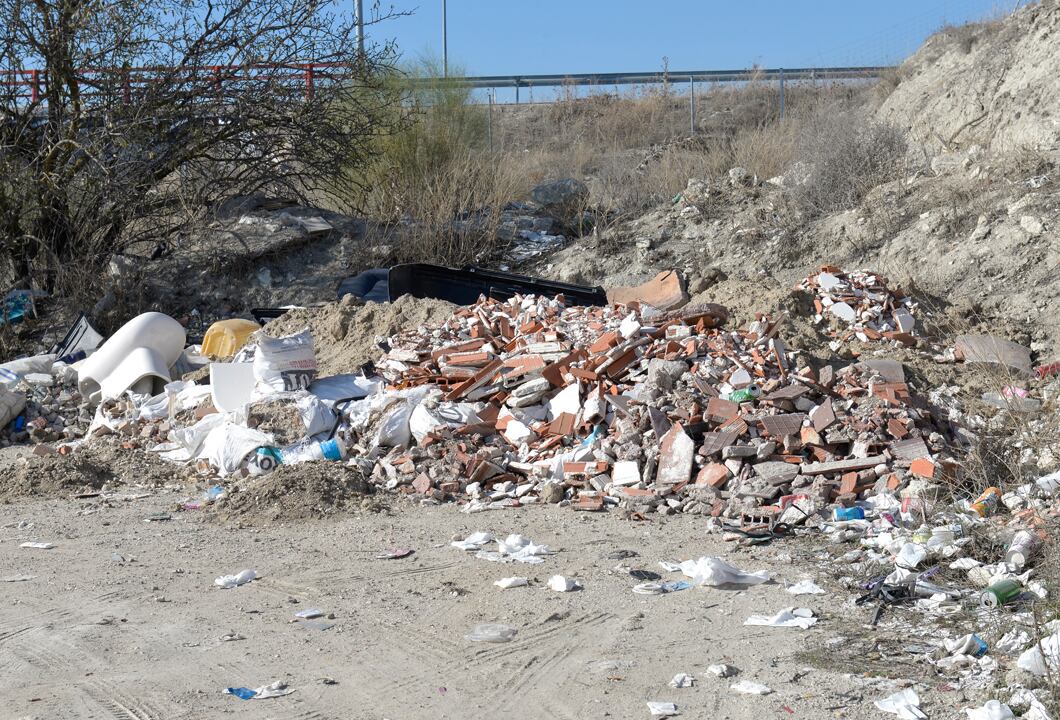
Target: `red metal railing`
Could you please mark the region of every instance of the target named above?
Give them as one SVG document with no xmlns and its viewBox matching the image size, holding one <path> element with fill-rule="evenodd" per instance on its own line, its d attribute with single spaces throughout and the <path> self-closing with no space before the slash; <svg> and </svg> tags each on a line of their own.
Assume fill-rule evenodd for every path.
<svg viewBox="0 0 1060 720">
<path fill-rule="evenodd" d="M 338 81 L 352 77 L 350 63 L 314 63 L 198 66 L 117 68 L 79 70 L 78 74 L 83 96 L 109 95 L 120 100 L 121 104 L 132 104 L 140 91 L 163 82 L 192 87 L 199 85 L 205 91 L 210 88 L 218 98 L 223 99 L 226 86 L 245 89 L 250 85 L 284 87 L 299 91 L 306 100 L 313 100 L 318 83 Z M 0 100 L 37 104 L 47 101 L 48 76 L 44 69 L 18 69 L 14 70 L 0 70 Z"/>
</svg>

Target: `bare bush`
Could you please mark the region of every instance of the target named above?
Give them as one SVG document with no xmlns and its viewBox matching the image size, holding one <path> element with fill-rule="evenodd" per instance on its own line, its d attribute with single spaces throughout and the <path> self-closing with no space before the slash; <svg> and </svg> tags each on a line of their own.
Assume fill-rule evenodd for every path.
<svg viewBox="0 0 1060 720">
<path fill-rule="evenodd" d="M 790 184 L 790 196 L 804 213 L 813 216 L 854 208 L 871 189 L 899 176 L 908 143 L 901 130 L 890 124 L 874 121 L 857 112 L 820 112 L 809 118 L 801 128 L 795 155 L 807 170 L 806 181 Z"/>
<path fill-rule="evenodd" d="M 66 294 L 86 291 L 85 277 L 99 276 L 111 257 L 144 239 L 152 252 L 164 252 L 163 240 L 178 229 L 184 210 L 202 213 L 224 197 L 259 192 L 279 193 L 309 202 L 346 184 L 345 168 L 364 163 L 372 152 L 371 142 L 391 116 L 378 80 L 393 54 L 391 47 L 371 48 L 363 55 L 357 53 L 352 23 L 313 0 L 136 0 L 99 4 L 0 0 L 4 27 L 0 37 L 0 191 L 0 257 L 12 281 Z M 19 69 L 28 57 L 44 66 L 27 88 Z M 320 64 L 317 78 L 298 70 L 307 61 Z M 328 72 L 342 72 L 344 80 L 328 82 Z"/>
</svg>

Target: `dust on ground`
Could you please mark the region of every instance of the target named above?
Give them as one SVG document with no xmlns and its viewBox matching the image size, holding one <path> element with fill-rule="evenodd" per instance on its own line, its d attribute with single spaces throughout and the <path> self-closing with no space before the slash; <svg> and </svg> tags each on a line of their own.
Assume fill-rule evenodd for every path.
<svg viewBox="0 0 1060 720">
<path fill-rule="evenodd" d="M 208 507 L 207 519 L 222 523 L 235 521 L 246 524 L 264 524 L 294 520 L 316 519 L 347 514 L 353 510 L 374 508 L 379 504 L 367 496 L 371 488 L 359 468 L 342 464 L 316 462 L 290 466 L 282 465 L 267 475 L 249 477 L 228 487 L 224 496 Z"/>
<path fill-rule="evenodd" d="M 454 507 L 402 507 L 399 515 L 357 511 L 331 520 L 248 527 L 201 522 L 198 512 L 172 513 L 171 521 L 146 524 L 142 519 L 175 506 L 182 494 L 163 490 L 149 497 L 112 505 L 100 503 L 90 515 L 66 500 L 32 500 L 0 507 L 0 525 L 21 524 L 0 547 L 0 566 L 26 580 L 0 583 L 0 632 L 4 632 L 5 712 L 12 717 L 263 718 L 449 718 L 519 720 L 648 717 L 646 700 L 674 701 L 685 718 L 841 717 L 860 720 L 880 718 L 872 702 L 895 691 L 892 685 L 864 676 L 862 664 L 820 668 L 801 660 L 806 650 L 830 656 L 835 638 L 843 644 L 872 632 L 862 628 L 870 611 L 836 601 L 848 591 L 831 583 L 822 563 L 804 543 L 782 543 L 745 550 L 703 533 L 701 518 L 680 515 L 647 523 L 630 522 L 617 513 L 575 513 L 566 508 L 534 507 L 465 516 Z M 633 594 L 640 573 L 664 573 L 657 563 L 715 554 L 748 571 L 769 570 L 777 582 L 738 591 L 701 587 L 656 597 Z M 449 540 L 480 530 L 502 537 L 515 531 L 557 550 L 540 565 L 494 564 L 449 546 Z M 750 614 L 770 614 L 795 603 L 812 608 L 822 620 L 808 631 L 742 625 Z M 969 703 L 936 680 L 920 690 L 924 709 L 933 717 L 947 717 Z M 221 693 L 225 687 L 259 687 L 280 679 L 295 691 L 287 697 L 247 702 Z M 518 630 L 514 640 L 506 644 L 473 643 L 464 637 L 478 623 L 503 623 Z M 252 568 L 260 579 L 229 591 L 214 587 L 214 578 Z M 805 576 L 815 578 L 830 594 L 793 598 L 784 588 Z M 579 579 L 584 590 L 559 594 L 544 587 L 552 573 Z M 766 697 L 743 696 L 729 688 L 740 679 L 764 683 L 775 691 Z M 501 591 L 493 581 L 513 574 L 529 577 L 530 586 Z M 313 623 L 296 620 L 294 613 L 311 607 L 335 616 Z M 726 662 L 740 669 L 734 678 L 718 679 L 706 668 Z M 397 546 L 416 551 L 401 560 L 378 560 L 375 556 Z M 695 676 L 693 688 L 673 689 L 668 684 L 677 672 Z M 54 550 L 21 550 L 20 541 L 53 541 Z"/>
<path fill-rule="evenodd" d="M 404 329 L 413 329 L 426 324 L 442 322 L 451 315 L 455 306 L 445 301 L 404 296 L 391 303 L 366 303 L 348 294 L 342 300 L 319 307 L 292 310 L 265 326 L 264 330 L 269 336 L 278 337 L 296 333 L 308 327 L 313 334 L 320 377 L 357 372 L 364 363 L 376 360 L 382 354 L 378 342 Z"/>
</svg>

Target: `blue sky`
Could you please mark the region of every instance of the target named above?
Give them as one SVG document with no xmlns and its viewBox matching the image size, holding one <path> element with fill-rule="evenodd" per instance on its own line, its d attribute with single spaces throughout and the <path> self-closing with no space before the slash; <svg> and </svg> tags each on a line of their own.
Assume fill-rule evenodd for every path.
<svg viewBox="0 0 1060 720">
<path fill-rule="evenodd" d="M 944 23 L 957 24 L 1011 11 L 1015 0 L 705 0 L 678 2 L 631 0 L 448 0 L 448 43 L 450 64 L 474 75 L 645 71 L 661 69 L 665 55 L 672 70 L 734 69 L 757 64 L 768 67 L 887 64 L 902 59 Z M 381 7 L 415 12 L 368 28 L 368 40 L 395 39 L 405 59 L 441 55 L 441 0 L 383 0 Z M 341 4 L 352 7 L 354 0 L 337 0 Z"/>
</svg>

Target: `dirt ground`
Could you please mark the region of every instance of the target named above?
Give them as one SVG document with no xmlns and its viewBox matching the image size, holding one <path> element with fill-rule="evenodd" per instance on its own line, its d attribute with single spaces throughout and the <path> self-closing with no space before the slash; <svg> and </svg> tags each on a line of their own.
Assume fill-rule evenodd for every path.
<svg viewBox="0 0 1060 720">
<path fill-rule="evenodd" d="M 588 515 L 548 506 L 464 516 L 453 507 L 403 507 L 393 514 L 357 511 L 338 520 L 251 528 L 203 521 L 200 512 L 172 513 L 171 521 L 144 522 L 153 513 L 171 511 L 188 492 L 163 491 L 134 499 L 135 492 L 102 500 L 26 500 L 0 506 L 0 664 L 5 682 L 5 718 L 123 718 L 141 720 L 187 718 L 569 718 L 648 717 L 647 700 L 673 701 L 685 718 L 879 717 L 871 702 L 894 688 L 859 676 L 860 666 L 825 671 L 802 663 L 805 652 L 864 622 L 866 610 L 850 608 L 845 591 L 829 587 L 829 595 L 790 596 L 784 587 L 813 572 L 812 565 L 792 563 L 806 552 L 801 540 L 743 551 L 703 533 L 703 517 L 678 517 L 633 524 L 616 512 Z M 715 553 L 748 570 L 768 569 L 778 582 L 742 590 L 695 589 L 659 596 L 634 595 L 629 568 L 669 575 L 657 563 Z M 449 546 L 449 540 L 480 530 L 521 533 L 558 551 L 539 565 L 498 565 Z M 772 614 L 790 604 L 811 607 L 822 619 L 810 630 L 743 626 L 743 619 L 754 613 Z M 221 693 L 228 686 L 257 687 L 278 680 L 288 683 L 295 693 L 281 698 L 245 701 Z M 477 623 L 505 623 L 519 630 L 508 644 L 473 643 L 463 637 Z M 932 717 L 956 717 L 960 693 L 921 694 Z M 214 587 L 215 576 L 254 568 L 261 579 L 229 591 Z M 544 587 L 552 573 L 576 577 L 585 589 L 561 595 Z M 765 697 L 739 695 L 727 686 L 739 679 L 765 683 L 776 691 Z M 335 616 L 316 626 L 295 620 L 295 613 L 313 607 Z M 739 667 L 740 675 L 725 681 L 707 672 L 707 665 L 724 662 Z M 492 582 L 511 575 L 528 575 L 531 586 L 501 591 Z M 414 548 L 415 554 L 400 560 L 375 560 L 377 553 L 395 546 Z M 667 683 L 681 671 L 696 677 L 694 688 L 672 689 Z M 53 550 L 21 549 L 27 539 L 53 542 Z M 619 549 L 636 552 L 632 558 L 614 559 Z"/>
</svg>

